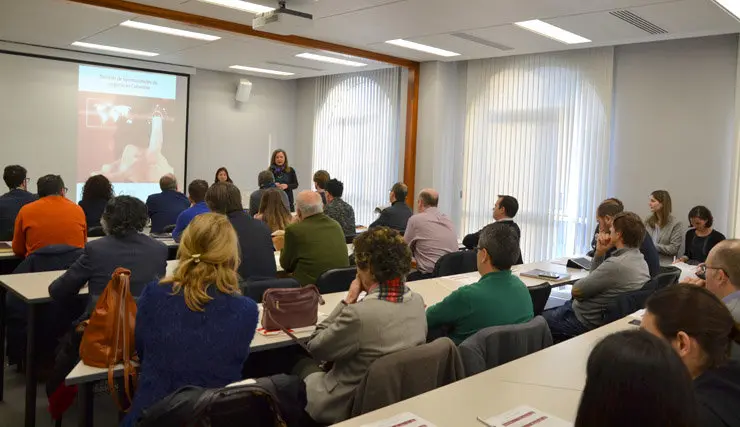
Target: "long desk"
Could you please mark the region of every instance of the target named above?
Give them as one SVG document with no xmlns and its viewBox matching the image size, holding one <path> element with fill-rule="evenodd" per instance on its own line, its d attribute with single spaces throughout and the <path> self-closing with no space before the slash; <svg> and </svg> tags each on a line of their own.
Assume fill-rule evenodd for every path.
<svg viewBox="0 0 740 427">
<path fill-rule="evenodd" d="M 338 424 L 337 427 L 357 427 L 386 419 L 405 412 L 411 412 L 438 426 L 481 427 L 476 417 L 486 418 L 500 414 L 521 405 L 527 405 L 552 414 L 568 421 L 574 421 L 585 381 L 586 363 L 594 344 L 609 334 L 634 327 L 628 323 L 632 319 L 628 317 L 597 329 L 578 337 L 525 357 L 446 386 Z"/>
<path fill-rule="evenodd" d="M 279 251 L 275 251 L 275 262 L 277 267 L 277 271 L 280 272 L 284 271 L 280 263 L 280 256 L 281 252 Z M 348 255 L 351 255 L 354 251 L 354 249 L 353 244 L 347 244 L 347 249 Z"/>
</svg>

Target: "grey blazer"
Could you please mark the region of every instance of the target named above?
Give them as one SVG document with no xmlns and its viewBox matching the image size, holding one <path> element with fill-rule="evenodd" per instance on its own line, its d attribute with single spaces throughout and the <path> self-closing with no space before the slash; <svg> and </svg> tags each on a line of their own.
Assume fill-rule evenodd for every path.
<svg viewBox="0 0 740 427">
<path fill-rule="evenodd" d="M 382 356 L 425 343 L 427 332 L 427 327 L 424 303 L 421 296 L 410 291 L 405 292 L 402 303 L 394 303 L 378 299 L 378 289 L 368 294 L 362 301 L 352 305 L 338 304 L 329 317 L 318 325 L 316 330 L 309 339 L 307 345 L 313 356 L 321 360 L 335 362 L 331 371 L 311 374 L 305 380 L 308 404 L 306 410 L 315 421 L 322 424 L 334 424 L 350 417 L 355 392 L 373 362 Z"/>
<path fill-rule="evenodd" d="M 681 257 L 680 250 L 683 244 L 686 229 L 683 226 L 681 222 L 671 215 L 667 223 L 661 229 L 657 226 L 651 227 L 646 224 L 647 234 L 652 237 L 656 248 L 660 256 L 660 265 L 670 265 L 674 261 L 673 257 Z"/>
<path fill-rule="evenodd" d="M 735 323 L 740 323 L 740 298 L 734 298 L 724 303 L 731 313 Z M 733 360 L 740 361 L 740 344 L 734 343 L 732 344 L 731 355 Z"/>
</svg>

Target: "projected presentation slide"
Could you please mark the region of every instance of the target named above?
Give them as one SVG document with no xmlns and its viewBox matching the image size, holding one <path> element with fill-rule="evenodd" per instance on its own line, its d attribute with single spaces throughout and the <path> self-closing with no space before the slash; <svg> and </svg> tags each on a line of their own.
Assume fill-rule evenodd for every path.
<svg viewBox="0 0 740 427">
<path fill-rule="evenodd" d="M 103 174 L 113 183 L 116 195 L 130 195 L 145 200 L 151 194 L 159 192 L 159 178 L 166 174 L 176 174 L 173 162 L 182 163 L 183 131 L 186 119 L 177 105 L 178 85 L 177 76 L 157 73 L 83 65 L 79 65 L 78 98 L 77 167 L 77 199 L 81 199 L 83 183 L 92 175 Z"/>
</svg>

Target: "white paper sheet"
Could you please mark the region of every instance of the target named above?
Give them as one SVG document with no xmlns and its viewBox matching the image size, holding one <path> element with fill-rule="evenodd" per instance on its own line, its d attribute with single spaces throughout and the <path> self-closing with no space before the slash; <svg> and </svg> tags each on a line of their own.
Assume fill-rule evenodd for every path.
<svg viewBox="0 0 740 427">
<path fill-rule="evenodd" d="M 490 427 L 497 427 L 501 426 L 512 427 L 521 427 L 535 425 L 538 427 L 573 427 L 573 424 L 528 406 L 520 406 L 503 414 L 483 420 L 478 419 Z"/>
<path fill-rule="evenodd" d="M 410 412 L 406 412 L 384 420 L 369 424 L 364 424 L 360 427 L 436 427 L 435 425 Z"/>
</svg>

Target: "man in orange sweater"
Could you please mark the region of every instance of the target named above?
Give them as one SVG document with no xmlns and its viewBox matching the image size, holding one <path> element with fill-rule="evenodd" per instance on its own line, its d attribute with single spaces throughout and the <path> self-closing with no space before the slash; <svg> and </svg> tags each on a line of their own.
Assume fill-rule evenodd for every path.
<svg viewBox="0 0 740 427">
<path fill-rule="evenodd" d="M 37 188 L 39 199 L 22 207 L 17 216 L 14 229 L 14 235 L 12 245 L 13 252 L 20 257 L 25 257 L 43 247 L 58 244 L 64 244 L 81 248 L 85 246 L 87 239 L 87 227 L 86 220 L 83 210 L 76 204 L 65 197 L 67 190 L 62 179 L 59 175 L 47 175 L 40 178 L 37 182 Z"/>
</svg>

